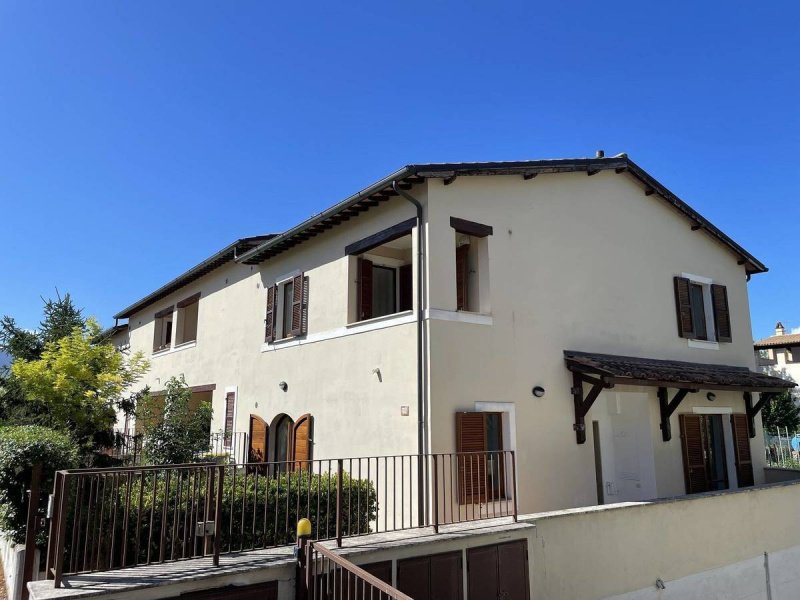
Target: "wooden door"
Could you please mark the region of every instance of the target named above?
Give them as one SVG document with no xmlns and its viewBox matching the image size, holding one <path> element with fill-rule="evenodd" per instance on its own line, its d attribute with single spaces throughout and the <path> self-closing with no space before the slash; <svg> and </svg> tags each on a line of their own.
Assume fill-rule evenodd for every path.
<svg viewBox="0 0 800 600">
<path fill-rule="evenodd" d="M 309 414 L 305 414 L 298 418 L 293 427 L 292 436 L 292 458 L 295 462 L 295 468 L 297 469 L 310 467 L 307 462 L 311 460 L 312 429 L 312 416 Z"/>
<path fill-rule="evenodd" d="M 527 548 L 527 540 L 518 540 L 513 542 L 467 549 L 468 577 L 468 599 L 473 600 L 485 599 L 522 600 L 529 600 L 529 582 Z"/>
<path fill-rule="evenodd" d="M 710 490 L 710 484 L 706 464 L 704 430 L 702 415 L 696 414 L 680 414 L 679 418 L 684 467 L 686 490 L 687 494 L 704 492 Z"/>
<path fill-rule="evenodd" d="M 249 436 L 250 440 L 248 458 L 249 462 L 267 462 L 268 425 L 261 417 L 251 414 L 250 421 Z"/>
<path fill-rule="evenodd" d="M 225 587 L 182 594 L 177 597 L 181 600 L 278 600 L 278 581 L 241 586 L 230 585 Z"/>
<path fill-rule="evenodd" d="M 417 600 L 462 600 L 463 596 L 461 551 L 444 553 L 411 558 L 399 560 L 397 564 L 397 589 Z"/>
</svg>

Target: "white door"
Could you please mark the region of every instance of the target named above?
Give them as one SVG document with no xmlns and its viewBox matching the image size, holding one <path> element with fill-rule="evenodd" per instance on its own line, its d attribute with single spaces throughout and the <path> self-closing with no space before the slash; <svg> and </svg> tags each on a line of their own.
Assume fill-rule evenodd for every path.
<svg viewBox="0 0 800 600">
<path fill-rule="evenodd" d="M 601 459 L 603 480 L 603 499 L 606 504 L 619 502 L 647 500 L 656 497 L 654 454 L 650 425 L 650 399 L 646 393 L 604 392 L 605 409 L 592 416 L 599 422 Z"/>
</svg>

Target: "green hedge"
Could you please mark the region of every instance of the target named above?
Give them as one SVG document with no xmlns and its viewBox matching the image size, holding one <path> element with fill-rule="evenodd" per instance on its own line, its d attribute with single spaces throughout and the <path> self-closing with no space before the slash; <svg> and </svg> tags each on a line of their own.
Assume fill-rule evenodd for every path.
<svg viewBox="0 0 800 600">
<path fill-rule="evenodd" d="M 30 487 L 32 466 L 40 462 L 43 466 L 41 485 L 42 498 L 46 498 L 53 487 L 54 473 L 58 470 L 77 467 L 78 463 L 78 455 L 77 446 L 68 435 L 41 426 L 0 426 L 0 530 L 16 543 L 24 543 L 28 504 L 28 499 L 26 491 Z M 37 544 L 46 544 L 46 531 L 40 531 L 37 537 Z"/>
</svg>

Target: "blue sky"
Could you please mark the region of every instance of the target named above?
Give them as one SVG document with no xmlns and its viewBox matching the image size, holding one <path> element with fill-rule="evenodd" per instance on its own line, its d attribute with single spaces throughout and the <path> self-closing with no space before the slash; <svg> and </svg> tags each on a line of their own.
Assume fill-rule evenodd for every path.
<svg viewBox="0 0 800 600">
<path fill-rule="evenodd" d="M 40 320 L 40 296 L 68 290 L 86 310 L 109 325 L 111 315 L 236 238 L 285 229 L 406 163 L 586 156 L 599 148 L 628 154 L 771 268 L 750 282 L 754 335 L 769 335 L 776 319 L 800 328 L 797 226 L 800 216 L 798 166 L 800 162 L 800 4 L 793 2 L 747 3 L 540 2 L 506 3 L 446 2 L 361 3 L 181 2 L 39 2 L 5 0 L 0 6 L 0 310 L 32 328 Z"/>
</svg>

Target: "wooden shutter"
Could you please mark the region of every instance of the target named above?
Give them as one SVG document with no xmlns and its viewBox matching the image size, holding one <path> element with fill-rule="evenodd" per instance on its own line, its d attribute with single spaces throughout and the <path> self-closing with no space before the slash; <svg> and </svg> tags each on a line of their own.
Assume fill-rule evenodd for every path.
<svg viewBox="0 0 800 600">
<path fill-rule="evenodd" d="M 308 309 L 308 278 L 301 273 L 293 279 L 293 292 L 291 322 L 291 335 L 295 336 L 304 335 L 307 331 Z"/>
<path fill-rule="evenodd" d="M 372 261 L 364 258 L 358 258 L 358 320 L 364 320 L 372 318 L 373 310 L 373 296 Z"/>
<path fill-rule="evenodd" d="M 679 416 L 684 466 L 686 489 L 687 494 L 709 491 L 710 487 L 705 458 L 705 445 L 702 415 L 688 414 L 680 414 Z"/>
<path fill-rule="evenodd" d="M 748 487 L 754 485 L 754 476 L 749 436 L 747 417 L 745 414 L 731 414 L 731 421 L 735 454 L 735 461 L 738 484 L 739 487 Z"/>
<path fill-rule="evenodd" d="M 250 414 L 250 423 L 249 434 L 250 440 L 248 458 L 250 462 L 267 462 L 268 425 L 260 416 Z"/>
<path fill-rule="evenodd" d="M 277 294 L 277 286 L 273 285 L 267 288 L 267 304 L 265 324 L 266 328 L 265 341 L 269 343 L 275 341 L 276 329 Z"/>
<path fill-rule="evenodd" d="M 463 245 L 456 248 L 456 276 L 457 310 L 467 310 L 468 294 L 468 265 L 469 245 Z"/>
<path fill-rule="evenodd" d="M 689 279 L 681 277 L 674 277 L 674 285 L 677 315 L 679 337 L 694 339 L 696 335 L 692 316 L 690 290 L 690 283 Z"/>
<path fill-rule="evenodd" d="M 711 293 L 716 335 L 717 342 L 732 342 L 732 336 L 728 303 L 727 290 L 726 286 L 715 284 L 711 284 Z"/>
<path fill-rule="evenodd" d="M 234 427 L 234 415 L 236 395 L 235 392 L 228 392 L 226 395 L 225 418 L 224 427 L 224 446 L 228 448 L 231 446 L 231 440 Z"/>
<path fill-rule="evenodd" d="M 312 418 L 310 414 L 305 414 L 298 418 L 293 427 L 292 434 L 292 446 L 293 444 L 292 458 L 295 462 L 295 468 L 303 468 L 307 466 L 306 461 L 311 460 L 311 446 L 312 440 L 311 436 Z"/>
<path fill-rule="evenodd" d="M 485 414 L 480 412 L 462 412 L 456 414 L 456 444 L 459 481 L 459 504 L 471 504 L 485 501 L 487 488 L 486 433 Z"/>
<path fill-rule="evenodd" d="M 413 266 L 410 264 L 399 267 L 399 311 L 403 311 L 412 310 L 413 306 Z"/>
</svg>

